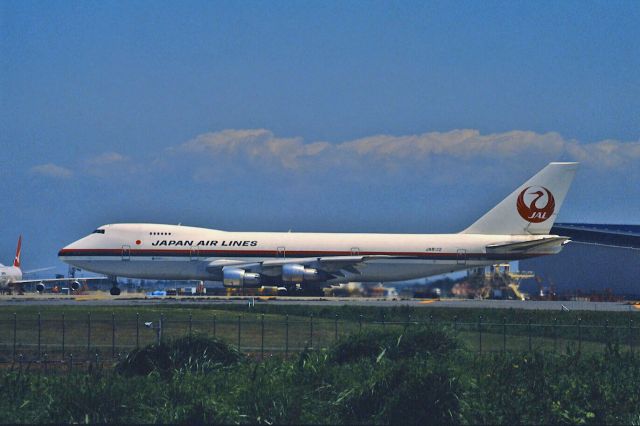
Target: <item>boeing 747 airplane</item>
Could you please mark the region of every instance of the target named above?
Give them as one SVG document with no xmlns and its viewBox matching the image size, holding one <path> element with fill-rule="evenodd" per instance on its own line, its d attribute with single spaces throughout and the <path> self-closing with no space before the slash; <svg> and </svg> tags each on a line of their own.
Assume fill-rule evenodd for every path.
<svg viewBox="0 0 640 426">
<path fill-rule="evenodd" d="M 115 277 L 120 276 L 133 278 L 222 281 L 226 287 L 259 287 L 265 285 L 283 285 L 289 289 L 321 283 L 334 284 L 352 281 L 397 281 L 424 277 L 538 256 L 558 253 L 569 238 L 549 233 L 575 174 L 577 163 L 551 163 L 465 230 L 454 234 L 391 234 L 234 232 L 174 225 L 152 224 L 112 224 L 99 227 L 89 235 L 61 249 L 58 255 L 62 261 L 79 268 Z M 115 284 L 110 293 L 116 296 L 120 291 Z"/>
<path fill-rule="evenodd" d="M 34 284 L 37 292 L 43 292 L 46 288 L 47 284 L 58 283 L 69 283 L 70 287 L 73 291 L 79 290 L 82 286 L 82 279 L 70 278 L 59 278 L 37 279 L 27 280 L 23 279 L 24 274 L 27 274 L 54 268 L 45 268 L 28 271 L 22 271 L 20 261 L 22 240 L 22 236 L 19 236 L 16 252 L 12 266 L 5 266 L 0 263 L 0 293 L 11 292 L 23 293 L 23 286 L 27 284 Z M 92 278 L 95 279 L 105 279 L 104 277 Z"/>
</svg>

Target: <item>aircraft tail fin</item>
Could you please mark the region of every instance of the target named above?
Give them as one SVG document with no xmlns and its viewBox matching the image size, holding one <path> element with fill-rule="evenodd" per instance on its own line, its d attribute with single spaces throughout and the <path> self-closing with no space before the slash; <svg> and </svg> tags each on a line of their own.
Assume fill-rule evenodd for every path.
<svg viewBox="0 0 640 426">
<path fill-rule="evenodd" d="M 17 246 L 16 254 L 14 259 L 13 266 L 19 268 L 20 266 L 20 262 L 21 246 L 22 236 L 20 235 Z"/>
<path fill-rule="evenodd" d="M 530 235 L 548 234 L 555 220 L 577 170 L 578 163 L 567 163 L 554 162 L 549 164 L 483 216 L 461 233 L 470 234 L 491 234 Z"/>
</svg>

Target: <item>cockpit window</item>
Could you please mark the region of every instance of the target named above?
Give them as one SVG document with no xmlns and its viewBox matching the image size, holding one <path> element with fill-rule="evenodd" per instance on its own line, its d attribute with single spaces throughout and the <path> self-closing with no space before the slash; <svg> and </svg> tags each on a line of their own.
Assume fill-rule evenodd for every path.
<svg viewBox="0 0 640 426">
<path fill-rule="evenodd" d="M 105 234 L 105 230 L 103 229 L 97 229 L 92 232 L 93 233 Z"/>
</svg>

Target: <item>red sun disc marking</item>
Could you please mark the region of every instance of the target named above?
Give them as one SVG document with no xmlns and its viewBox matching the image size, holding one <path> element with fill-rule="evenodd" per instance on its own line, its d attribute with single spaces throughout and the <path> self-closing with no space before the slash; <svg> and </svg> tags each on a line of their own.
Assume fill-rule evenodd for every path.
<svg viewBox="0 0 640 426">
<path fill-rule="evenodd" d="M 141 244 L 141 240 L 136 240 L 136 245 L 140 245 Z"/>
</svg>

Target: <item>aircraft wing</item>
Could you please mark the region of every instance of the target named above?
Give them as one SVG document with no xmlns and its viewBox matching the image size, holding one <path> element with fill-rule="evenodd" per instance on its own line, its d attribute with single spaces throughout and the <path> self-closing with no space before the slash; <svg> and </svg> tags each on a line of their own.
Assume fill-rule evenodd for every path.
<svg viewBox="0 0 640 426">
<path fill-rule="evenodd" d="M 356 269 L 370 259 L 390 258 L 393 256 L 377 255 L 354 255 L 352 256 L 333 256 L 301 258 L 286 258 L 270 259 L 260 262 L 248 262 L 222 259 L 210 262 L 207 266 L 207 271 L 214 274 L 221 273 L 224 267 L 231 267 L 239 269 L 243 269 L 249 272 L 254 272 L 261 273 L 268 276 L 276 276 L 280 274 L 283 265 L 290 264 L 295 264 L 316 269 L 332 276 L 344 276 L 346 272 L 357 274 L 361 273 Z"/>
<path fill-rule="evenodd" d="M 90 280 L 108 280 L 108 277 L 84 277 L 82 278 L 50 278 L 40 279 L 20 280 L 12 281 L 11 284 L 25 284 L 40 283 L 47 284 L 45 283 L 67 282 L 76 282 L 76 281 L 80 282 Z"/>
</svg>

